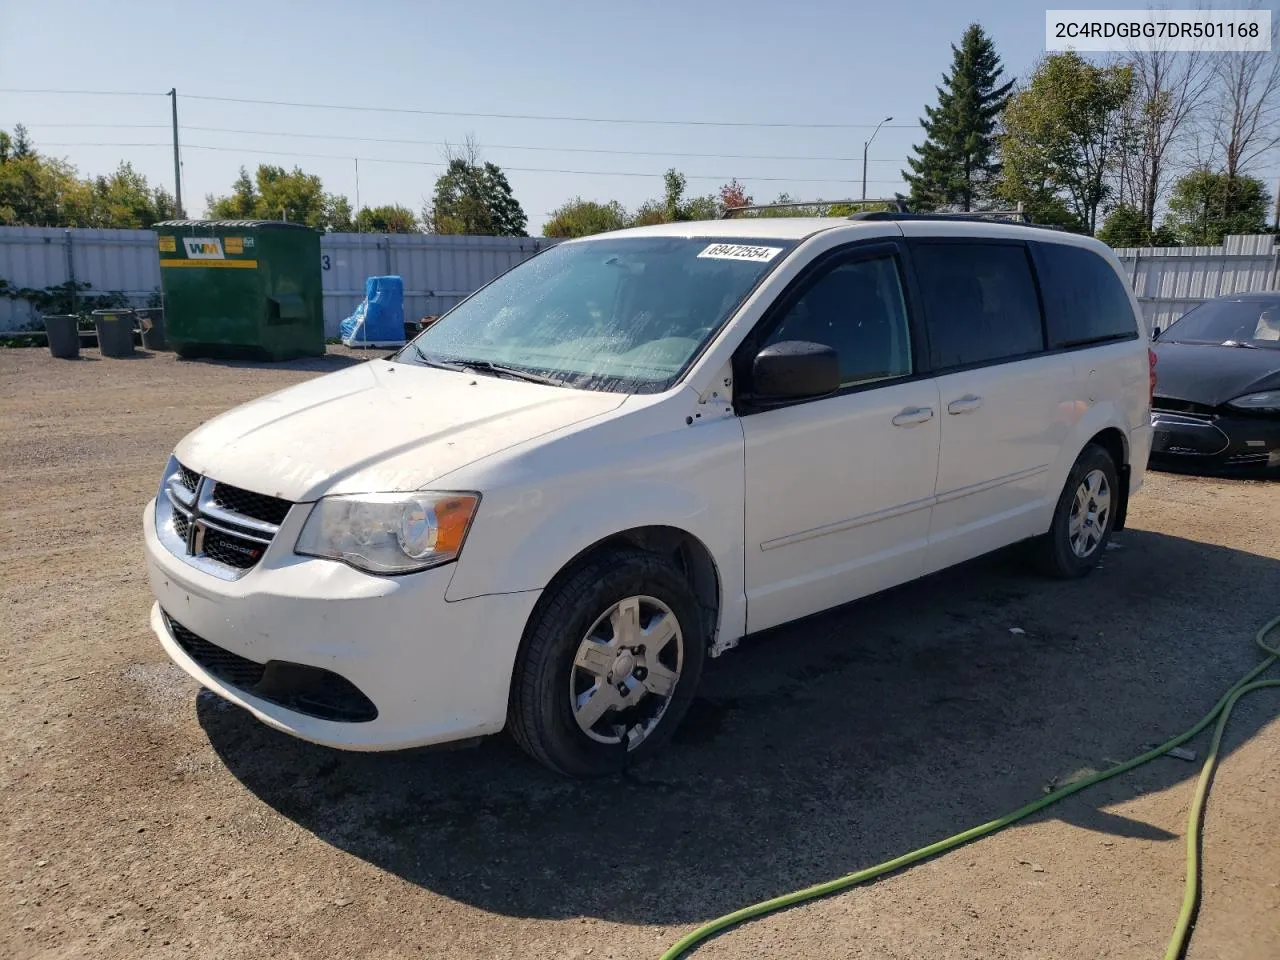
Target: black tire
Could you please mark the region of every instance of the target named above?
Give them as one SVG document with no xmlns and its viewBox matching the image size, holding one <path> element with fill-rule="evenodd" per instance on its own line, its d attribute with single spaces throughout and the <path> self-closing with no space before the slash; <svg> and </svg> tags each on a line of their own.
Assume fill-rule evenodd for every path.
<svg viewBox="0 0 1280 960">
<path fill-rule="evenodd" d="M 665 742 L 686 713 L 695 693 L 706 654 L 706 639 L 696 597 L 678 567 L 664 556 L 640 550 L 620 548 L 604 551 L 586 559 L 552 585 L 539 602 L 527 626 L 513 674 L 507 724 L 515 740 L 532 757 L 560 774 L 584 779 L 615 774 L 648 756 Z M 593 739 L 578 725 L 571 700 L 570 679 L 578 649 L 590 629 L 604 613 L 624 599 L 641 596 L 654 598 L 667 606 L 676 619 L 683 642 L 681 670 L 664 711 L 644 740 L 628 751 L 625 741 L 610 745 Z"/>
<path fill-rule="evenodd" d="M 1099 445 L 1089 444 L 1081 453 L 1070 472 L 1057 503 L 1049 532 L 1033 541 L 1033 555 L 1038 567 L 1046 575 L 1063 579 L 1081 578 L 1095 567 L 1101 558 L 1112 533 L 1119 500 L 1117 467 L 1109 453 Z M 1098 537 L 1085 556 L 1080 556 L 1073 547 L 1071 530 L 1077 493 L 1083 482 L 1096 471 L 1102 474 L 1109 497 L 1109 507 L 1093 528 Z"/>
</svg>

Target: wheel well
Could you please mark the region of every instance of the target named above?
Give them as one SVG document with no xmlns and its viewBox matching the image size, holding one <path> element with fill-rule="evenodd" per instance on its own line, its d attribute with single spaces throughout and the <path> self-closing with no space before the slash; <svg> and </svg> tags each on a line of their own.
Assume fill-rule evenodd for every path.
<svg viewBox="0 0 1280 960">
<path fill-rule="evenodd" d="M 544 595 L 585 560 L 599 553 L 620 547 L 630 547 L 661 555 L 672 560 L 681 571 L 693 591 L 702 612 L 704 632 L 709 647 L 714 642 L 719 620 L 720 594 L 720 581 L 713 556 L 703 542 L 686 531 L 673 527 L 656 525 L 634 528 L 617 533 L 598 541 L 580 552 L 561 568 L 544 591 Z"/>
<path fill-rule="evenodd" d="M 1124 529 L 1127 513 L 1129 489 L 1130 466 L 1128 462 L 1127 439 L 1120 429 L 1112 427 L 1103 430 L 1093 436 L 1089 442 L 1098 445 L 1108 452 L 1116 466 L 1118 482 L 1117 501 L 1114 525 L 1114 529 L 1120 530 Z"/>
</svg>

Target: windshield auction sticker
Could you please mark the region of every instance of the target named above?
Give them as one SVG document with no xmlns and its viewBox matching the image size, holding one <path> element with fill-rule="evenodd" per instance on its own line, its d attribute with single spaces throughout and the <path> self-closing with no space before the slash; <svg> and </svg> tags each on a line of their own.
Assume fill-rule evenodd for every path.
<svg viewBox="0 0 1280 960">
<path fill-rule="evenodd" d="M 697 255 L 700 258 L 706 258 L 768 262 L 781 252 L 783 248 L 761 246 L 721 243 L 716 243 L 708 246 Z"/>
</svg>

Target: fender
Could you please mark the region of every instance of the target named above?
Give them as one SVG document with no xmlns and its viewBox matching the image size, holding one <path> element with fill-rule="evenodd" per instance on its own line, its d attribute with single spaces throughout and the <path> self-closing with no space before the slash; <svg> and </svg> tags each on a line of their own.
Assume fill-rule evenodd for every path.
<svg viewBox="0 0 1280 960">
<path fill-rule="evenodd" d="M 1042 532 L 1048 531 L 1052 521 L 1054 510 L 1071 469 L 1080 453 L 1092 438 L 1105 429 L 1114 428 L 1122 435 L 1125 453 L 1124 462 L 1117 464 L 1118 479 L 1122 482 L 1128 475 L 1126 467 L 1130 460 L 1129 437 L 1129 426 L 1122 413 L 1111 400 L 1085 405 L 1081 400 L 1081 405 L 1085 407 L 1083 414 L 1074 424 L 1069 435 L 1060 446 L 1057 458 L 1050 467 L 1045 499 L 1037 516 Z M 1127 500 L 1127 487 L 1119 492 L 1122 499 Z M 1117 510 L 1123 512 L 1123 505 L 1118 505 Z"/>
<path fill-rule="evenodd" d="M 717 654 L 745 633 L 744 538 L 744 447 L 740 425 L 733 417 L 653 435 L 625 445 L 632 452 L 625 463 L 594 464 L 588 461 L 535 485 L 482 486 L 484 499 L 445 595 L 449 602 L 485 595 L 542 590 L 573 559 L 594 545 L 625 531 L 648 526 L 672 527 L 693 536 L 705 546 L 716 569 L 720 590 Z M 538 473 L 521 469 L 495 469 L 496 475 L 529 476 Z M 616 432 L 627 432 L 616 420 L 611 427 Z"/>
</svg>

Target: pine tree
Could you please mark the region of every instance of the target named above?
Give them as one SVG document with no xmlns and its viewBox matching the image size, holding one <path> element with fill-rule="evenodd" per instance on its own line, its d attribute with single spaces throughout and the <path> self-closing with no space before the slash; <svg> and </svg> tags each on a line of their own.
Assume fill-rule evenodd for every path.
<svg viewBox="0 0 1280 960">
<path fill-rule="evenodd" d="M 926 142 L 913 148 L 918 156 L 907 159 L 912 172 L 902 171 L 911 189 L 910 208 L 927 211 L 942 206 L 957 206 L 966 212 L 986 201 L 999 168 L 996 153 L 996 123 L 1014 83 L 999 84 L 1004 70 L 990 38 L 976 22 L 966 29 L 959 48 L 952 44 L 953 62 L 949 73 L 943 76 L 943 86 L 937 88 L 938 106 L 925 108 L 926 116 L 921 122 L 926 132 Z"/>
</svg>

